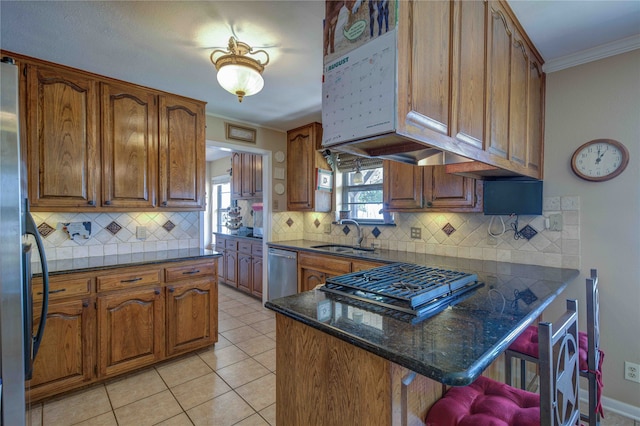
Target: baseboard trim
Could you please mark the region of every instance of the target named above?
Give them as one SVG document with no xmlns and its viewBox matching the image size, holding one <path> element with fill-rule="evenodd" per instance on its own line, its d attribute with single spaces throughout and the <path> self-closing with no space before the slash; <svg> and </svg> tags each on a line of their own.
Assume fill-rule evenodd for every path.
<svg viewBox="0 0 640 426">
<path fill-rule="evenodd" d="M 637 421 L 640 421 L 640 407 L 635 406 L 610 398 L 603 396 L 601 400 L 603 407 L 606 411 L 610 411 Z M 588 394 L 586 390 L 580 388 L 580 397 L 581 403 L 588 403 Z"/>
</svg>

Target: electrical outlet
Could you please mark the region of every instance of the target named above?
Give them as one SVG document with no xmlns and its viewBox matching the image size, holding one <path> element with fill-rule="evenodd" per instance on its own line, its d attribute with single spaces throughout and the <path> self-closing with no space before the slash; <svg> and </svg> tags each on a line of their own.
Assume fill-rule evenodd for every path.
<svg viewBox="0 0 640 426">
<path fill-rule="evenodd" d="M 146 239 L 147 237 L 147 231 L 146 227 L 142 226 L 137 226 L 136 229 L 136 238 L 142 240 Z"/>
<path fill-rule="evenodd" d="M 410 238 L 415 239 L 421 239 L 421 228 L 415 227 L 411 227 L 410 230 Z"/>
<path fill-rule="evenodd" d="M 635 382 L 640 383 L 640 365 L 631 362 L 625 361 L 625 374 L 624 378 L 627 380 Z"/>
<path fill-rule="evenodd" d="M 325 224 L 324 227 L 324 233 L 327 234 L 331 234 L 331 224 Z"/>
</svg>

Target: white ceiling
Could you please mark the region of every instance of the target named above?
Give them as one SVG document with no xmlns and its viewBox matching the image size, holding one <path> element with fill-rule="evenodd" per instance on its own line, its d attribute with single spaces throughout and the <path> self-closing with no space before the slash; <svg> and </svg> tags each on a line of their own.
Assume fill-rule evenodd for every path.
<svg viewBox="0 0 640 426">
<path fill-rule="evenodd" d="M 0 0 L 0 48 L 154 88 L 206 101 L 209 114 L 284 131 L 314 121 L 321 121 L 322 31 L 324 0 L 269 1 L 12 1 Z M 558 69 L 623 51 L 640 47 L 640 1 L 567 1 L 511 0 L 510 4 L 547 63 Z M 214 48 L 224 48 L 233 32 L 241 40 L 257 48 L 264 46 L 272 58 L 264 72 L 265 86 L 263 91 L 239 103 L 235 97 L 219 87 L 209 56 Z"/>
</svg>

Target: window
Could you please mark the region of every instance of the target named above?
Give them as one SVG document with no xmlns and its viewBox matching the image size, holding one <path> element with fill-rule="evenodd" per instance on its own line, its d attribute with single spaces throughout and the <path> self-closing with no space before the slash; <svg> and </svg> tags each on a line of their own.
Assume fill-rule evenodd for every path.
<svg viewBox="0 0 640 426">
<path fill-rule="evenodd" d="M 382 167 L 361 170 L 362 178 L 362 183 L 358 184 L 354 183 L 354 177 L 358 171 L 346 171 L 342 173 L 342 210 L 349 211 L 349 217 L 357 220 L 362 223 L 383 223 L 383 216 L 381 211 L 383 207 L 383 170 Z"/>
<path fill-rule="evenodd" d="M 226 176 L 226 182 L 217 180 L 219 179 L 214 178 L 212 187 L 212 229 L 216 232 L 221 232 L 226 220 L 226 214 L 228 211 L 231 204 L 230 186 L 229 177 Z"/>
</svg>

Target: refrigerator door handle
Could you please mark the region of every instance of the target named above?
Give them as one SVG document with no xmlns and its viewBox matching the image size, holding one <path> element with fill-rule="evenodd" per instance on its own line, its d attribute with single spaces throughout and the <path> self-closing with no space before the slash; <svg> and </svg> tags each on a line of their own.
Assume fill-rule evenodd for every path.
<svg viewBox="0 0 640 426">
<path fill-rule="evenodd" d="M 25 232 L 27 234 L 33 235 L 39 252 L 39 256 L 42 269 L 43 287 L 43 296 L 40 320 L 37 333 L 33 339 L 33 352 L 32 359 L 35 360 L 43 335 L 47 317 L 49 288 L 49 278 L 47 262 L 42 240 L 38 232 L 35 222 L 27 209 L 26 215 Z"/>
</svg>

